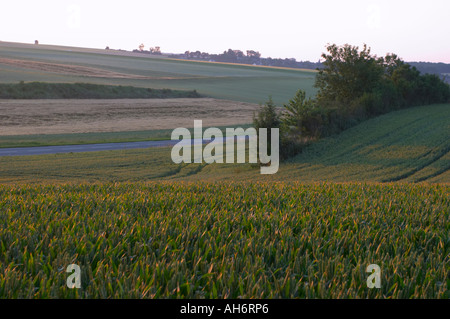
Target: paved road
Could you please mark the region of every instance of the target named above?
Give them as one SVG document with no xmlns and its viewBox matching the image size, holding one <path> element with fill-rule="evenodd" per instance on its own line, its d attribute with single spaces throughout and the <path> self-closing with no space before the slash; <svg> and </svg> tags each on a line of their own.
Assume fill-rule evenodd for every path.
<svg viewBox="0 0 450 319">
<path fill-rule="evenodd" d="M 178 143 L 180 140 L 163 140 L 161 141 L 150 141 L 134 142 L 112 143 L 93 144 L 77 145 L 50 146 L 30 147 L 8 148 L 0 148 L 0 157 L 5 156 L 14 156 L 37 155 L 65 153 L 93 152 L 98 151 L 133 149 L 142 149 L 156 147 L 172 146 Z M 203 143 L 208 143 L 211 141 L 203 140 Z M 195 139 L 194 142 L 202 140 L 200 139 Z M 237 139 L 242 139 L 240 135 Z"/>
<path fill-rule="evenodd" d="M 134 149 L 138 149 L 155 147 L 170 146 L 174 145 L 179 141 L 166 140 L 162 141 L 150 141 L 136 142 L 114 143 L 95 144 L 77 145 L 52 146 L 32 147 L 8 148 L 0 148 L 0 156 L 12 156 L 35 155 L 66 153 L 90 152 L 112 150 Z"/>
</svg>

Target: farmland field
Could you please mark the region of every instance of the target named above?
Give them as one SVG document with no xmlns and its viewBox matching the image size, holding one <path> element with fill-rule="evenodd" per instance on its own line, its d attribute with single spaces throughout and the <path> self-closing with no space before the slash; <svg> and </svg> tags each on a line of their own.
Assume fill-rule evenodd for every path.
<svg viewBox="0 0 450 319">
<path fill-rule="evenodd" d="M 155 135 L 162 137 L 158 131 L 180 127 L 192 127 L 194 119 L 201 119 L 209 126 L 233 126 L 251 124 L 254 111 L 271 96 L 279 104 L 286 103 L 300 87 L 312 95 L 317 91 L 313 87 L 315 72 L 310 70 L 272 68 L 220 63 L 210 63 L 176 60 L 165 57 L 111 50 L 100 50 L 40 45 L 34 45 L 0 42 L 0 83 L 14 83 L 35 81 L 57 83 L 86 83 L 129 86 L 162 89 L 197 90 L 201 95 L 209 97 L 204 99 L 182 99 L 159 101 L 152 99 L 147 102 L 135 100 L 131 101 L 67 100 L 62 101 L 40 100 L 17 101 L 1 100 L 0 105 L 0 147 L 50 145 L 93 142 L 137 141 L 153 139 Z M 170 137 L 170 133 L 163 133 L 164 137 Z"/>
<path fill-rule="evenodd" d="M 13 83 L 34 81 L 68 83 L 82 82 L 98 84 L 119 85 L 125 85 L 150 88 L 167 88 L 185 90 L 197 90 L 200 94 L 215 98 L 252 103 L 264 103 L 271 94 L 274 101 L 279 104 L 286 103 L 300 87 L 312 95 L 317 91 L 313 88 L 315 72 L 309 70 L 271 68 L 243 65 L 234 65 L 219 63 L 208 63 L 177 60 L 139 54 L 130 55 L 111 54 L 110 50 L 86 50 L 74 48 L 47 46 L 38 46 L 0 42 L 0 83 Z"/>
<path fill-rule="evenodd" d="M 155 148 L 140 150 L 131 150 L 15 157 L 0 157 L 0 183 L 45 183 L 49 182 L 62 183 L 68 182 L 73 183 L 90 181 L 111 182 L 170 180 L 199 181 L 215 181 L 219 180 L 238 181 L 282 181 L 313 182 L 414 182 L 449 183 L 450 161 L 449 157 L 450 141 L 448 133 L 450 129 L 450 105 L 443 104 L 411 108 L 390 113 L 364 122 L 340 134 L 323 139 L 305 148 L 301 154 L 287 162 L 281 164 L 279 171 L 273 175 L 261 175 L 259 167 L 249 164 L 174 164 L 171 160 L 171 148 Z M 17 144 L 25 140 L 17 140 Z"/>
<path fill-rule="evenodd" d="M 0 296 L 10 298 L 295 298 L 450 298 L 449 261 L 450 247 L 449 234 L 450 186 L 408 185 L 329 184 L 267 183 L 164 183 L 134 184 L 116 184 L 61 186 L 0 186 Z M 74 263 L 81 266 L 81 289 L 68 289 L 65 285 L 67 265 Z M 366 268 L 370 263 L 381 266 L 381 289 L 368 289 Z"/>
<path fill-rule="evenodd" d="M 337 135 L 324 138 L 308 146 L 297 156 L 282 164 L 275 175 L 261 175 L 257 164 L 176 164 L 171 161 L 171 148 L 162 147 L 146 149 L 26 156 L 0 156 L 0 298 L 441 298 L 450 299 L 450 104 L 439 104 L 399 110 L 366 121 Z M 287 102 L 299 87 L 314 96 L 314 72 L 298 70 L 174 60 L 110 50 L 77 49 L 65 47 L 0 43 L 0 84 L 36 81 L 66 83 L 82 82 L 113 85 L 194 90 L 209 97 L 200 99 L 102 100 L 0 100 L 0 147 L 95 143 L 169 138 L 173 127 L 191 127 L 194 119 L 204 119 L 204 126 L 248 127 L 255 109 L 271 95 L 278 105 Z M 381 289 L 368 289 L 366 266 L 377 263 L 381 268 Z M 66 267 L 74 263 L 81 267 L 81 289 L 68 289 Z"/>
<path fill-rule="evenodd" d="M 0 136 L 22 135 L 109 132 L 119 132 L 153 130 L 172 129 L 179 127 L 193 127 L 193 119 L 202 119 L 205 126 L 219 126 L 251 123 L 253 115 L 259 108 L 257 104 L 207 98 L 177 98 L 175 99 L 101 99 L 91 100 L 69 99 L 34 100 L 0 100 Z"/>
</svg>

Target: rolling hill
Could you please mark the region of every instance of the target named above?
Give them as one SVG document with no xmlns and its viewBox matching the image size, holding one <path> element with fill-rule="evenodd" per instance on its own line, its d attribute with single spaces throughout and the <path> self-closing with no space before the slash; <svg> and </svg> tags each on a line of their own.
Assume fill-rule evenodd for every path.
<svg viewBox="0 0 450 319">
<path fill-rule="evenodd" d="M 36 81 L 60 83 L 86 82 L 95 84 L 122 85 L 160 89 L 165 88 L 184 90 L 196 90 L 201 94 L 216 98 L 255 103 L 264 103 L 271 94 L 273 99 L 278 104 L 286 103 L 300 87 L 311 95 L 315 94 L 314 82 L 315 72 L 310 70 L 288 69 L 229 64 L 223 63 L 210 63 L 178 60 L 162 57 L 108 50 L 94 50 L 64 47 L 0 42 L 0 83 L 12 83 Z"/>
</svg>

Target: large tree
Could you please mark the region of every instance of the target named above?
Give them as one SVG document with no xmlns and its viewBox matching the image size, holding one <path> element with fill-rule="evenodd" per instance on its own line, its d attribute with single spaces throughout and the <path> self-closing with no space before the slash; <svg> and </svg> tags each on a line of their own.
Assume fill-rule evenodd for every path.
<svg viewBox="0 0 450 319">
<path fill-rule="evenodd" d="M 352 113 L 357 112 L 369 115 L 376 115 L 400 107 L 406 107 L 415 105 L 448 102 L 450 94 L 450 87 L 436 75 L 423 75 L 414 67 L 403 61 L 394 54 L 388 54 L 384 57 L 378 57 L 371 55 L 370 50 L 365 44 L 361 51 L 357 46 L 346 45 L 340 46 L 333 44 L 327 46 L 328 53 L 321 54 L 324 60 L 322 69 L 320 69 L 316 77 L 315 85 L 319 90 L 317 97 L 318 101 L 322 106 L 331 105 L 335 107 L 347 109 Z"/>
<path fill-rule="evenodd" d="M 340 47 L 335 44 L 326 46 L 329 54 L 321 54 L 324 60 L 322 69 L 320 69 L 316 77 L 315 87 L 319 88 L 318 99 L 323 99 L 345 103 L 349 103 L 356 98 L 361 97 L 365 92 L 369 92 L 380 83 L 381 77 L 384 72 L 383 59 L 379 59 L 370 54 L 370 48 L 364 45 L 363 50 L 359 51 L 357 46 L 345 45 Z"/>
</svg>

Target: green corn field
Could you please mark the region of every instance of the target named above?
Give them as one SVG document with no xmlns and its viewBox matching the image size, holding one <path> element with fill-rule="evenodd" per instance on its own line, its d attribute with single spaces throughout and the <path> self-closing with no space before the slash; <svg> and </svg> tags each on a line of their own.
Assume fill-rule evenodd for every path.
<svg viewBox="0 0 450 319">
<path fill-rule="evenodd" d="M 308 184 L 281 182 L 220 182 L 216 183 L 151 182 L 147 183 L 119 183 L 34 186 L 0 186 L 0 298 L 450 298 L 450 185 L 411 184 L 318 183 Z M 381 267 L 381 288 L 368 289 L 366 267 L 375 263 Z M 69 264 L 79 265 L 81 270 L 81 288 L 67 288 L 66 281 L 70 274 L 66 270 Z"/>
</svg>

